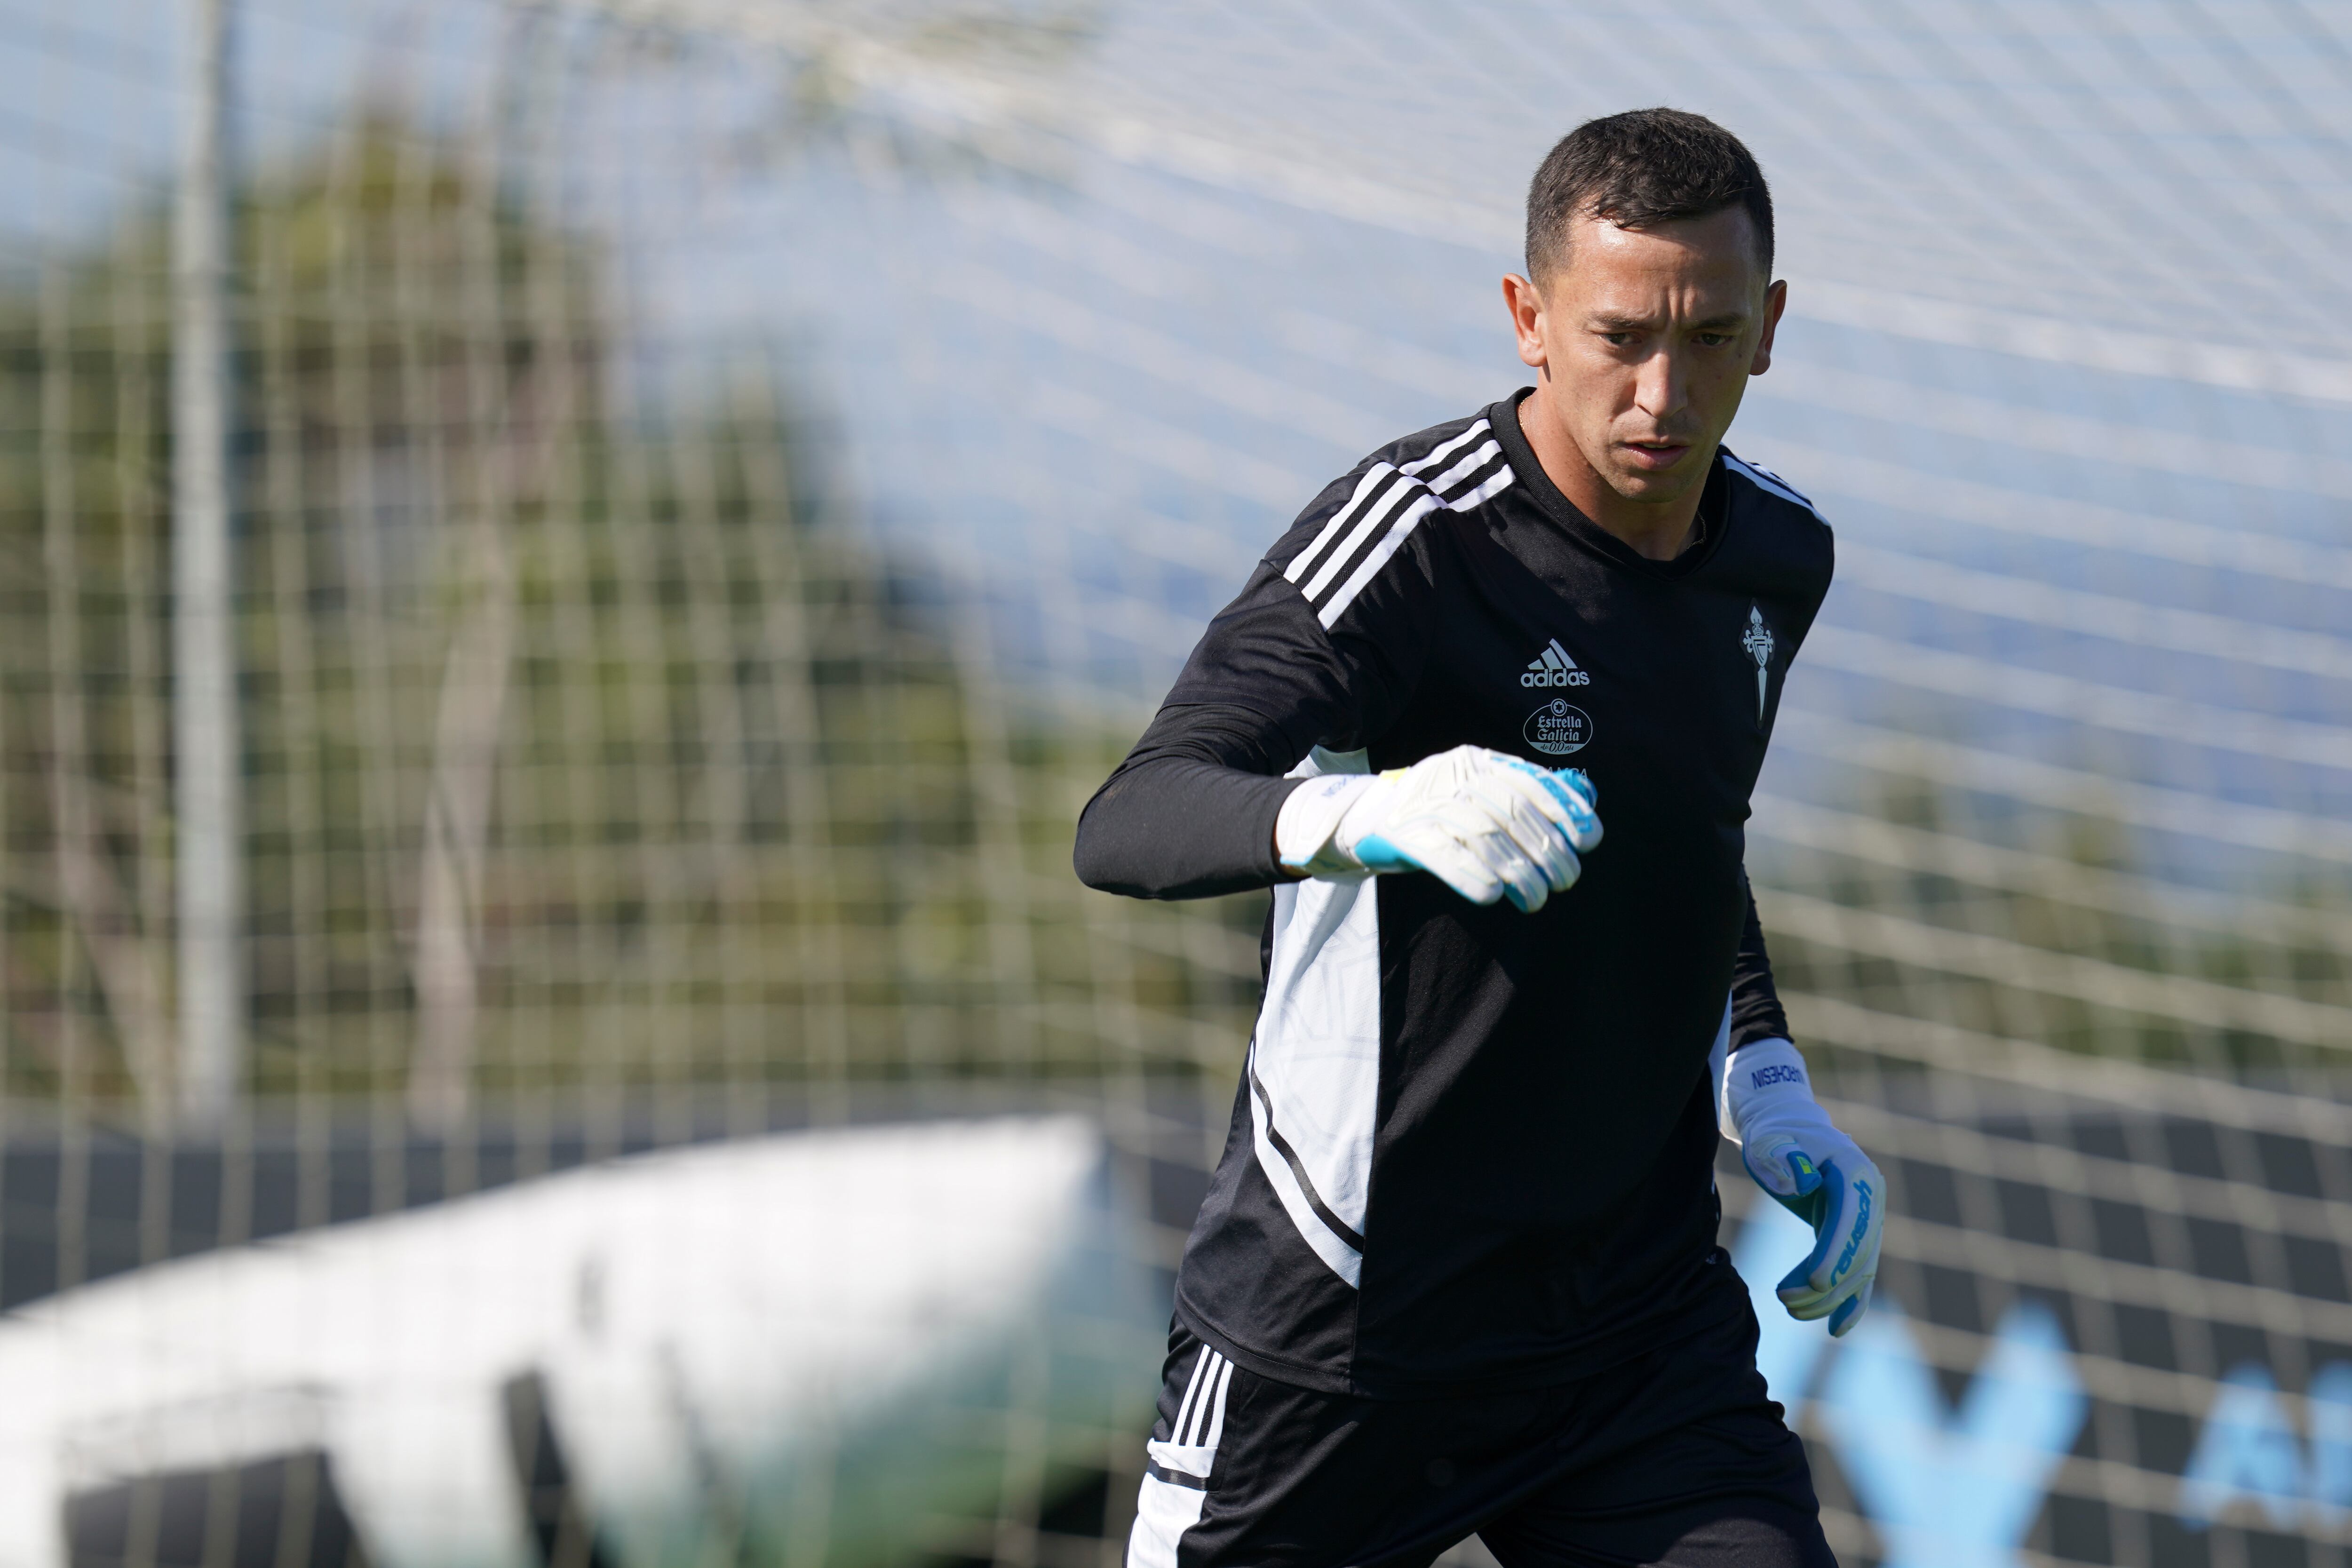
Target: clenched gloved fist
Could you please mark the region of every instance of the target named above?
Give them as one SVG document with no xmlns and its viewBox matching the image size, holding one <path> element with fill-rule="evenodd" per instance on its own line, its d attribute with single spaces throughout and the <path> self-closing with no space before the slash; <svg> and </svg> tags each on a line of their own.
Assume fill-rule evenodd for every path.
<svg viewBox="0 0 2352 1568">
<path fill-rule="evenodd" d="M 1309 779 L 1285 800 L 1276 826 L 1276 847 L 1284 867 L 1313 878 L 1426 869 L 1473 902 L 1488 905 L 1504 897 L 1524 912 L 1540 909 L 1549 895 L 1570 888 L 1581 871 L 1579 855 L 1595 847 L 1602 838 L 1590 780 L 1579 770 L 1549 771 L 1505 753 L 1466 744 L 1380 775 L 1334 774 Z"/>
</svg>

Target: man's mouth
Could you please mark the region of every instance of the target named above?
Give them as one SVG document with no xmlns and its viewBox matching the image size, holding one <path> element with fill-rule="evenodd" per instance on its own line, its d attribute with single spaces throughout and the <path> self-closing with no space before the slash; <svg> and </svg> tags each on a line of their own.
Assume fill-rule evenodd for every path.
<svg viewBox="0 0 2352 1568">
<path fill-rule="evenodd" d="M 1654 442 L 1621 442 L 1621 447 L 1633 466 L 1643 469 L 1660 470 L 1673 466 L 1691 448 L 1688 443 L 1657 441 Z"/>
</svg>

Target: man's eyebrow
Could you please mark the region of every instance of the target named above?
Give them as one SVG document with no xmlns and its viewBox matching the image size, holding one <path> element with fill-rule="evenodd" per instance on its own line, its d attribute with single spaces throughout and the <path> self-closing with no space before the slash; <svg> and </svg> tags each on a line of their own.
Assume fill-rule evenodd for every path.
<svg viewBox="0 0 2352 1568">
<path fill-rule="evenodd" d="M 1589 327 L 1604 331 L 1626 331 L 1648 329 L 1657 324 L 1653 319 L 1612 312 L 1596 312 L 1588 318 Z M 1707 331 L 1743 327 L 1751 319 L 1748 312 L 1741 310 L 1721 313 L 1693 324 L 1690 330 Z"/>
</svg>

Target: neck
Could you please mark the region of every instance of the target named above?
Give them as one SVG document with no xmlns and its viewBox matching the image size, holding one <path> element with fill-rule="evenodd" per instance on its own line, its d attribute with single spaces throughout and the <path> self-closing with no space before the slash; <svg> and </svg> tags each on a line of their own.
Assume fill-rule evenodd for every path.
<svg viewBox="0 0 2352 1568">
<path fill-rule="evenodd" d="M 1608 485 L 1575 445 L 1550 403 L 1550 378 L 1543 377 L 1517 411 L 1521 431 L 1550 481 L 1583 516 L 1648 560 L 1671 561 L 1692 544 L 1705 485 L 1697 484 L 1670 501 L 1652 503 L 1629 500 Z"/>
</svg>

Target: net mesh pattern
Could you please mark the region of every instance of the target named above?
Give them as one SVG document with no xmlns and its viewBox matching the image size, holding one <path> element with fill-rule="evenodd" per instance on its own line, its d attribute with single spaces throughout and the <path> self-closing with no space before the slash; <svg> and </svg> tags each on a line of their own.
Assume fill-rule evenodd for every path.
<svg viewBox="0 0 2352 1568">
<path fill-rule="evenodd" d="M 0 60 L 18 90 L 0 121 L 0 1302 L 27 1307 L 167 1258 L 414 1209 L 623 1154 L 956 1113 L 1076 1110 L 1108 1131 L 1120 1180 L 1153 1210 L 1150 1264 L 1171 1268 L 1219 1143 L 1256 992 L 1262 897 L 1155 908 L 1085 893 L 1068 872 L 1072 824 L 1212 614 L 1299 506 L 1368 449 L 1518 385 L 1493 280 L 1517 262 L 1522 183 L 1553 137 L 1584 116 L 1662 100 L 1711 113 L 1748 140 L 1774 183 L 1791 314 L 1730 439 L 1810 496 L 1838 531 L 1838 581 L 1788 684 L 1748 852 L 1783 994 L 1827 1100 L 1892 1179 L 1879 1339 L 1812 1355 L 1781 1396 L 1811 1445 L 1833 1542 L 1847 1562 L 1916 1562 L 1937 1531 L 1986 1531 L 1983 1561 L 2231 1564 L 2341 1561 L 2352 1535 L 2352 1118 L 2344 1058 L 2352 1026 L 2352 20 L 2336 5 L 1675 6 L 1222 5 L 242 0 L 226 77 L 230 468 L 245 893 L 237 1107 L 223 1131 L 181 1121 L 172 610 L 174 127 L 190 91 L 185 40 L 129 0 L 0 0 Z M 1079 1420 L 1025 1405 L 1019 1379 L 962 1441 L 998 1478 L 908 1535 L 929 1557 L 1058 1568 L 1119 1558 L 1143 1458 L 1134 1406 Z M 64 1506 L 73 1561 L 172 1561 L 181 1540 L 282 1563 L 367 1554 L 308 1450 L 205 1471 L 92 1469 Z M 498 1416 L 541 1558 L 624 1558 L 548 1452 L 562 1400 L 519 1376 Z M 2016 1476 L 2017 1520 L 1935 1515 L 1887 1471 L 1967 1475 Z M 851 1561 L 822 1523 L 767 1535 L 706 1493 L 746 1556 Z M 1874 1460 L 1848 1416 L 1916 1385 L 1921 1416 Z M 2002 1390 L 2063 1426 L 2042 1445 L 2000 1436 Z M 1734 1158 L 1725 1202 L 1754 1216 Z"/>
</svg>

